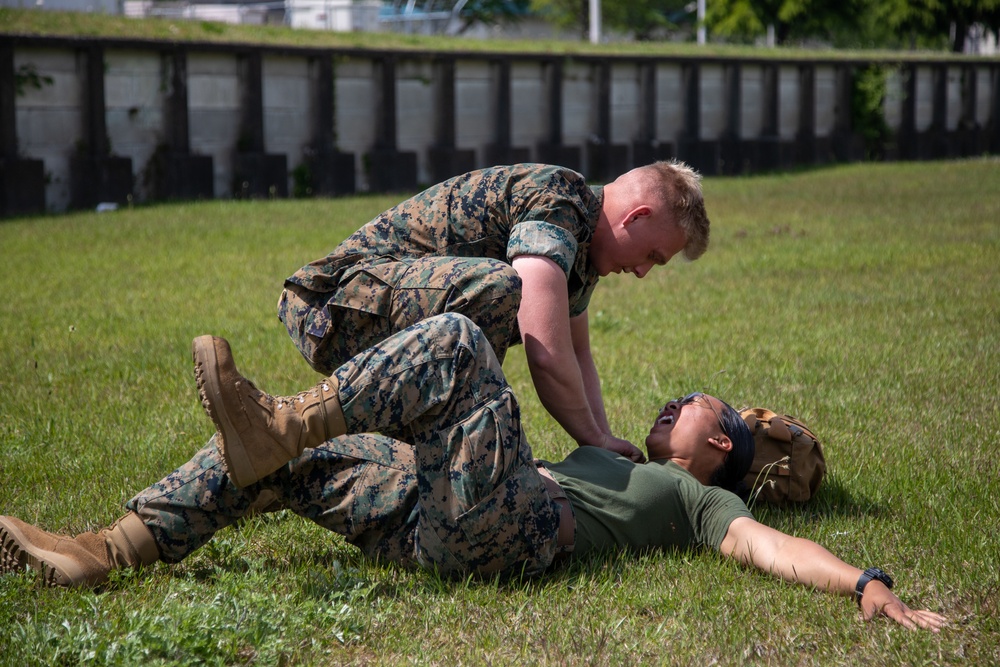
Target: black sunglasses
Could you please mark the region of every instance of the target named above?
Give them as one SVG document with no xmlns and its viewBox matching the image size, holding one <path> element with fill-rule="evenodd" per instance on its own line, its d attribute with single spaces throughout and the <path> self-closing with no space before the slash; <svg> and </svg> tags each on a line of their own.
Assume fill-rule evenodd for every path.
<svg viewBox="0 0 1000 667">
<path fill-rule="evenodd" d="M 708 401 L 703 392 L 692 392 L 687 395 L 677 399 L 674 402 L 681 406 L 691 404 L 700 398 L 705 398 L 704 402 L 713 412 L 715 415 L 722 431 L 727 437 L 731 437 L 725 425 L 722 420 L 720 415 L 712 403 Z"/>
</svg>

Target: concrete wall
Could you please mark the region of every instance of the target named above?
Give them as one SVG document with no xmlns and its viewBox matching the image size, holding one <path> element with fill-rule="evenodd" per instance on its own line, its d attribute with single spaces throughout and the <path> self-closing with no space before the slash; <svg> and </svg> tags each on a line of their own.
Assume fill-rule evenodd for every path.
<svg viewBox="0 0 1000 667">
<path fill-rule="evenodd" d="M 614 165 L 629 167 L 639 160 L 631 147 L 643 132 L 644 115 L 653 107 L 652 143 L 666 147 L 686 142 L 706 145 L 726 139 L 727 128 L 736 127 L 738 140 L 752 144 L 764 134 L 769 96 L 776 96 L 777 135 L 771 138 L 787 144 L 798 140 L 803 117 L 803 66 L 811 69 L 814 86 L 814 139 L 827 143 L 847 140 L 835 134 L 845 121 L 838 97 L 838 71 L 865 63 L 779 62 L 770 89 L 765 71 L 773 61 L 615 58 L 604 60 L 578 57 L 567 59 L 489 54 L 389 54 L 395 64 L 395 83 L 379 79 L 381 53 L 261 49 L 260 114 L 264 137 L 263 154 L 285 156 L 290 193 L 293 185 L 291 173 L 316 152 L 316 126 L 331 125 L 334 150 L 354 163 L 349 190 L 365 191 L 373 187 L 371 153 L 375 149 L 413 156 L 415 169 L 400 182 L 406 187 L 430 183 L 436 171 L 429 152 L 436 146 L 472 153 L 474 166 L 486 166 L 489 147 L 498 141 L 497 123 L 510 118 L 509 146 L 526 150 L 528 159 L 541 159 L 541 145 L 556 139 L 582 157 L 579 168 L 596 181 L 611 177 L 613 173 L 589 173 L 601 151 L 612 151 Z M 14 73 L 34 72 L 44 80 L 40 88 L 24 85 L 14 101 L 17 156 L 44 162 L 44 209 L 59 211 L 71 207 L 71 156 L 87 151 L 87 102 L 85 59 L 77 42 L 20 38 L 12 43 Z M 133 201 L 150 199 L 151 164 L 167 143 L 174 45 L 103 42 L 104 92 L 103 109 L 110 155 L 131 160 Z M 234 180 L 234 157 L 244 150 L 254 114 L 248 113 L 247 90 L 254 89 L 240 65 L 241 53 L 214 45 L 186 45 L 186 106 L 190 154 L 211 157 L 213 197 L 235 197 L 241 188 Z M 972 66 L 975 94 L 971 104 L 979 140 L 971 149 L 943 149 L 947 155 L 983 152 L 997 146 L 998 64 L 972 60 L 969 64 L 946 65 L 944 110 L 935 107 L 935 63 L 905 63 L 890 73 L 884 114 L 891 128 L 899 131 L 910 116 L 917 134 L 933 131 L 935 114 L 945 119 L 944 133 L 957 131 L 968 101 L 963 85 L 963 67 Z M 700 148 L 692 162 L 708 175 L 728 168 L 734 174 L 761 169 L 749 148 L 739 160 L 717 161 Z M 332 59 L 332 116 L 318 119 L 319 60 Z M 498 108 L 497 61 L 506 59 L 510 72 L 509 109 Z M 386 84 L 395 95 L 394 133 L 387 139 L 377 120 L 387 98 Z M 454 103 L 452 136 L 442 143 L 441 105 Z M 453 89 L 445 91 L 439 63 L 443 57 L 454 62 Z M 687 98 L 685 76 L 694 66 L 698 73 L 697 100 Z M 654 63 L 651 91 L 644 87 L 641 69 Z M 611 78 L 605 94 L 600 91 L 601 67 L 607 65 Z M 551 89 L 553 62 L 561 66 L 561 87 Z M 915 99 L 908 98 L 907 76 L 915 76 Z M 685 124 L 693 112 L 697 120 L 696 137 Z M 739 85 L 730 85 L 736 65 Z M 831 159 L 821 149 L 816 161 Z M 791 166 L 794 160 L 782 158 L 780 166 Z M 553 115 L 553 104 L 561 104 L 561 113 Z"/>
</svg>

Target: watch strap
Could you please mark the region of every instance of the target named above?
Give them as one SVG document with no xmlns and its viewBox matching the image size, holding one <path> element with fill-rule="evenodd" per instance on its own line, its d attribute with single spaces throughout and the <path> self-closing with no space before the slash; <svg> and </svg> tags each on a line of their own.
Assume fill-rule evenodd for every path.
<svg viewBox="0 0 1000 667">
<path fill-rule="evenodd" d="M 873 580 L 877 580 L 881 582 L 890 590 L 893 586 L 893 581 L 889 575 L 879 568 L 872 567 L 865 570 L 859 578 L 855 587 L 854 596 L 856 602 L 860 604 L 864 591 L 868 584 Z"/>
</svg>

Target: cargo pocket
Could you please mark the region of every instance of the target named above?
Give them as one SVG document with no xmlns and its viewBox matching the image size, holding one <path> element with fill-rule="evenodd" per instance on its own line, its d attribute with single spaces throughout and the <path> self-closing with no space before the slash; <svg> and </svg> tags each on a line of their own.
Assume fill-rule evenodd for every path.
<svg viewBox="0 0 1000 667">
<path fill-rule="evenodd" d="M 544 484 L 537 470 L 532 465 L 522 465 L 490 494 L 456 520 L 469 547 L 469 569 L 480 574 L 507 572 L 523 568 L 529 574 L 543 570 L 550 564 L 555 553 L 558 517 L 544 488 Z"/>
<path fill-rule="evenodd" d="M 371 262 L 359 263 L 344 271 L 337 289 L 330 295 L 329 305 L 356 310 L 382 317 L 388 318 L 391 312 L 393 291 L 400 278 L 409 268 L 408 263 L 393 260 L 389 257 Z"/>
</svg>

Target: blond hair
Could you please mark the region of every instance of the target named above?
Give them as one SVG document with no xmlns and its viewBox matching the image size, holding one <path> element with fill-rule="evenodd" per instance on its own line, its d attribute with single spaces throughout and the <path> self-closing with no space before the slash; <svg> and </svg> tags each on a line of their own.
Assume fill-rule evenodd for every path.
<svg viewBox="0 0 1000 667">
<path fill-rule="evenodd" d="M 636 168 L 624 176 L 631 180 L 639 195 L 652 200 L 663 210 L 672 214 L 675 224 L 685 232 L 686 242 L 683 252 L 686 259 L 695 260 L 702 256 L 709 246 L 710 222 L 705 209 L 699 174 L 688 165 L 678 160 L 667 160 Z"/>
</svg>

